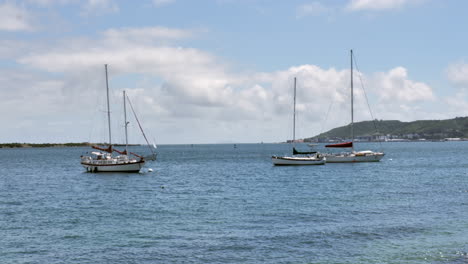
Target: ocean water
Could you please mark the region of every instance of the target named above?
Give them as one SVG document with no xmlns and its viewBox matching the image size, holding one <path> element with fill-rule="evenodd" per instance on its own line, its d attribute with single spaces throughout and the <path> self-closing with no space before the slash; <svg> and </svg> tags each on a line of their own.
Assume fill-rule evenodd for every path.
<svg viewBox="0 0 468 264">
<path fill-rule="evenodd" d="M 221 145 L 163 145 L 158 148 L 158 161 L 146 165 L 154 171 L 131 174 L 114 173 L 106 174 L 86 173 L 79 163 L 79 157 L 87 148 L 52 148 L 0 149 L 0 263 L 468 263 L 468 142 L 423 142 L 419 143 L 383 143 L 382 147 L 387 154 L 380 163 L 344 164 L 328 164 L 323 166 L 273 167 L 269 157 L 290 152 L 290 146 L 285 144 L 253 144 Z M 377 149 L 377 144 L 361 143 L 359 149 Z"/>
</svg>

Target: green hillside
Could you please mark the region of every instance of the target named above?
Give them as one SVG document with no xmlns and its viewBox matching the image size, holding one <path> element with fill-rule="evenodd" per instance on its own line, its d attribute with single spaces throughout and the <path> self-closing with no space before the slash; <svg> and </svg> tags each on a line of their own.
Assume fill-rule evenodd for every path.
<svg viewBox="0 0 468 264">
<path fill-rule="evenodd" d="M 421 138 L 432 139 L 455 138 L 468 138 L 468 117 L 457 117 L 457 118 L 445 120 L 422 120 L 410 122 L 403 122 L 395 120 L 384 120 L 366 121 L 354 123 L 354 131 L 355 137 L 370 137 L 378 135 L 389 135 L 394 138 L 405 138 L 416 139 Z M 339 127 L 307 139 L 310 140 L 329 138 L 327 139 L 340 138 L 342 139 L 350 137 L 350 125 Z"/>
</svg>

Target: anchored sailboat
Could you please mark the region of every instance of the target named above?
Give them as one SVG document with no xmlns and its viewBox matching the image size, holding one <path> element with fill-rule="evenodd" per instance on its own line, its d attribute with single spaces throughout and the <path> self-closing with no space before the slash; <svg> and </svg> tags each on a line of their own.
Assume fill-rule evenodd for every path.
<svg viewBox="0 0 468 264">
<path fill-rule="evenodd" d="M 148 144 L 148 142 L 138 119 L 125 91 L 123 91 L 124 111 L 125 143 L 125 150 L 121 151 L 114 148 L 112 144 L 111 121 L 110 114 L 109 91 L 108 83 L 107 64 L 105 65 L 106 83 L 107 107 L 108 130 L 109 136 L 109 142 L 108 147 L 92 146 L 92 148 L 99 151 L 93 151 L 90 156 L 81 156 L 81 165 L 89 172 L 139 172 L 145 163 L 146 159 L 141 155 L 128 151 L 128 131 L 127 110 L 126 108 L 127 100 L 130 105 L 140 128 Z M 155 160 L 156 154 L 153 149 L 150 148 L 152 153 L 148 160 Z M 114 152 L 118 154 L 114 156 Z"/>
<path fill-rule="evenodd" d="M 296 165 L 321 165 L 325 164 L 325 159 L 314 151 L 312 152 L 301 152 L 297 150 L 294 145 L 295 143 L 295 123 L 296 117 L 295 119 L 296 113 L 296 78 L 294 78 L 294 95 L 293 128 L 293 156 L 272 156 L 273 165 L 279 166 Z M 301 155 L 303 156 L 296 156 Z"/>
<path fill-rule="evenodd" d="M 360 151 L 355 152 L 354 147 L 354 114 L 353 77 L 353 52 L 351 49 L 350 53 L 351 57 L 351 141 L 342 143 L 325 145 L 325 147 L 330 148 L 351 148 L 351 152 L 347 152 L 336 154 L 324 154 L 326 159 L 327 163 L 337 163 L 360 162 L 377 162 L 381 160 L 385 154 L 382 152 L 375 152 L 370 150 Z"/>
</svg>

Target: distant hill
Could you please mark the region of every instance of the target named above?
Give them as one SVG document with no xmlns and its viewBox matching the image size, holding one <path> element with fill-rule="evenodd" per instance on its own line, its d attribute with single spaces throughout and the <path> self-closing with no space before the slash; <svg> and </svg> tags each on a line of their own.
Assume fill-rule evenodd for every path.
<svg viewBox="0 0 468 264">
<path fill-rule="evenodd" d="M 453 119 L 441 120 L 422 120 L 410 122 L 403 122 L 395 120 L 384 120 L 366 121 L 354 123 L 354 130 L 355 138 L 364 137 L 387 136 L 391 138 L 418 139 L 424 138 L 429 139 L 458 138 L 468 138 L 468 117 L 457 117 Z M 350 125 L 339 127 L 310 138 L 305 139 L 305 141 L 313 141 L 317 139 L 341 139 L 350 138 Z"/>
</svg>

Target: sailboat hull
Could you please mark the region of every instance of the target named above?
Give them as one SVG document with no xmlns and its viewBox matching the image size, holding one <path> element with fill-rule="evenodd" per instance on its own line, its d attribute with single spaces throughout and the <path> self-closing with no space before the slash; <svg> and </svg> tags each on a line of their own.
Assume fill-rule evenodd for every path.
<svg viewBox="0 0 468 264">
<path fill-rule="evenodd" d="M 273 156 L 272 159 L 273 165 L 278 166 L 283 166 L 312 165 L 324 165 L 325 163 L 325 159 L 321 158 L 311 157 L 283 157 Z"/>
<path fill-rule="evenodd" d="M 85 168 L 87 172 L 139 172 L 143 166 L 145 162 L 143 161 L 139 161 L 135 162 L 119 163 L 118 162 L 107 164 L 89 163 L 83 162 L 81 163 L 84 168 Z"/>
<path fill-rule="evenodd" d="M 362 155 L 351 153 L 347 154 L 330 154 L 325 156 L 327 164 L 328 163 L 348 163 L 367 162 L 378 162 L 384 157 L 384 153 L 374 153 L 370 154 Z"/>
</svg>

